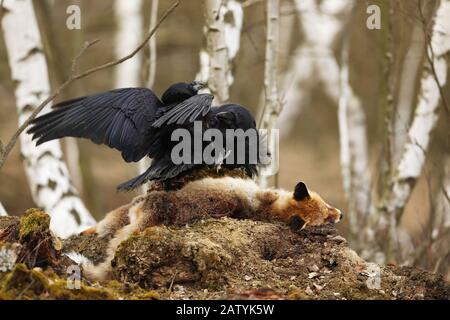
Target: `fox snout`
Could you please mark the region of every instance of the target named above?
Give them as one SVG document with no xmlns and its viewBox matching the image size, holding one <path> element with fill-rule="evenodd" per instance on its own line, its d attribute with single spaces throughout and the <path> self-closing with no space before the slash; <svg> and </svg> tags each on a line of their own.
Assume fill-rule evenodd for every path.
<svg viewBox="0 0 450 320">
<path fill-rule="evenodd" d="M 344 214 L 339 209 L 335 208 L 331 208 L 329 209 L 330 211 L 329 216 L 327 220 L 328 222 L 336 224 L 336 223 L 340 222 L 343 218 Z"/>
</svg>

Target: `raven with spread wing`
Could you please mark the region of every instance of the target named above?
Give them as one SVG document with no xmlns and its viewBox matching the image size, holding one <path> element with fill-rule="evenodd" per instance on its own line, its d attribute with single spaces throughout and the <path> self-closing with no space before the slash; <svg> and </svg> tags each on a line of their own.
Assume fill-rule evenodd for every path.
<svg viewBox="0 0 450 320">
<path fill-rule="evenodd" d="M 151 166 L 141 175 L 122 184 L 117 189 L 121 191 L 133 189 L 150 180 L 165 180 L 170 179 L 199 165 L 190 163 L 174 164 L 171 159 L 171 151 L 175 143 L 171 139 L 172 132 L 178 128 L 184 128 L 192 132 L 194 121 L 201 120 L 205 128 L 232 129 L 242 129 L 257 128 L 254 119 L 247 109 L 241 106 L 230 104 L 217 107 L 212 107 L 213 96 L 209 94 L 198 94 L 199 90 L 204 87 L 203 83 L 195 81 L 190 83 L 177 83 L 169 87 L 163 94 L 160 99 L 150 90 L 146 88 L 123 88 L 61 102 L 54 106 L 54 110 L 35 119 L 27 133 L 32 134 L 38 145 L 54 139 L 66 137 L 77 137 L 91 139 L 94 143 L 107 145 L 120 151 L 124 160 L 128 162 L 136 162 L 146 156 L 153 159 Z M 243 165 L 247 176 L 253 176 L 257 173 L 256 165 Z"/>
<path fill-rule="evenodd" d="M 204 85 L 198 81 L 191 83 L 177 83 L 171 86 L 165 91 L 160 100 L 151 90 L 144 88 L 123 88 L 61 102 L 55 105 L 53 111 L 39 117 L 32 122 L 32 126 L 27 132 L 32 134 L 38 145 L 51 140 L 66 137 L 76 137 L 87 138 L 98 144 L 104 144 L 121 151 L 123 159 L 127 162 L 138 161 L 151 152 L 151 144 L 155 131 L 151 124 L 172 107 L 186 100 L 193 99 L 197 105 L 210 104 L 213 96 L 196 94 Z"/>
<path fill-rule="evenodd" d="M 121 191 L 133 189 L 149 180 L 156 180 L 163 181 L 177 177 L 183 173 L 189 172 L 196 168 L 213 167 L 222 167 L 230 171 L 234 169 L 241 169 L 246 177 L 253 177 L 257 175 L 259 166 L 264 159 L 260 155 L 267 155 L 260 150 L 260 136 L 256 128 L 256 122 L 251 114 L 245 107 L 235 104 L 225 104 L 220 106 L 202 105 L 189 105 L 189 101 L 181 103 L 161 116 L 152 125 L 157 131 L 152 141 L 152 159 L 152 165 L 142 174 L 118 186 Z M 179 128 L 188 129 L 191 137 L 195 137 L 193 120 L 202 121 L 202 133 L 211 128 L 219 130 L 225 139 L 221 141 L 223 150 L 222 158 L 216 154 L 214 158 L 219 161 L 213 165 L 207 165 L 204 158 L 202 164 L 196 164 L 192 161 L 175 165 L 172 161 L 171 154 L 172 149 L 178 142 L 171 139 L 172 132 Z M 239 162 L 237 158 L 239 150 L 234 150 L 238 146 L 239 134 L 228 137 L 226 133 L 226 129 L 242 129 L 242 135 L 249 130 L 254 130 L 254 145 L 250 146 L 249 139 L 243 136 L 244 140 L 243 161 Z M 210 143 L 209 141 L 202 141 L 202 153 Z M 252 160 L 249 153 L 256 152 L 256 160 Z M 195 153 L 193 140 L 191 144 L 191 155 Z M 230 157 L 232 161 L 225 160 Z M 227 149 L 227 145 L 232 147 Z"/>
</svg>

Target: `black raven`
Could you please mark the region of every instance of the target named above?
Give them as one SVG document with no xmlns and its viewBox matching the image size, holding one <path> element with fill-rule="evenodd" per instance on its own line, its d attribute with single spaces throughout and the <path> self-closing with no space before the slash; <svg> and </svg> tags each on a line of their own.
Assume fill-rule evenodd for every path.
<svg viewBox="0 0 450 320">
<path fill-rule="evenodd" d="M 233 159 L 229 165 L 224 158 L 222 162 L 212 166 L 222 166 L 230 170 L 237 169 L 243 169 L 245 176 L 254 177 L 258 172 L 257 167 L 264 159 L 259 154 L 265 155 L 260 149 L 260 136 L 256 129 L 256 123 L 253 116 L 245 107 L 235 104 L 227 104 L 215 107 L 206 104 L 202 106 L 198 105 L 187 105 L 187 102 L 183 102 L 167 112 L 151 125 L 158 129 L 152 141 L 152 165 L 142 174 L 118 186 L 118 190 L 123 191 L 133 189 L 149 180 L 158 180 L 162 181 L 176 177 L 182 173 L 187 172 L 194 168 L 205 167 L 205 163 L 196 164 L 192 161 L 175 165 L 172 161 L 171 154 L 172 149 L 178 142 L 171 139 L 172 132 L 179 128 L 187 129 L 191 133 L 190 137 L 195 137 L 193 120 L 201 120 L 202 126 L 202 133 L 211 128 L 218 129 L 224 138 L 223 145 L 223 157 Z M 244 140 L 243 161 L 238 161 L 238 153 L 235 149 L 238 145 L 239 135 L 227 136 L 226 129 L 242 129 L 242 135 Z M 243 137 L 243 133 L 253 130 L 255 140 L 252 152 L 257 152 L 255 160 L 251 161 L 250 154 L 249 138 Z M 209 141 L 203 141 L 201 152 L 203 152 Z M 194 142 L 191 142 L 191 154 L 194 154 Z M 216 158 L 221 158 L 216 154 Z M 228 144 L 231 148 L 227 149 Z"/>
<path fill-rule="evenodd" d="M 190 132 L 194 132 L 194 121 L 201 120 L 204 129 L 215 128 L 223 132 L 227 129 L 257 129 L 253 116 L 241 105 L 229 104 L 216 107 L 212 107 L 213 96 L 209 94 L 198 94 L 199 90 L 204 87 L 203 83 L 195 81 L 190 83 L 177 83 L 171 86 L 165 91 L 160 99 L 150 90 L 146 88 L 124 88 L 73 99 L 56 104 L 54 110 L 33 120 L 31 128 L 27 132 L 33 135 L 33 139 L 37 139 L 37 145 L 51 140 L 69 136 L 87 138 L 98 144 L 105 144 L 120 151 L 124 160 L 128 162 L 135 162 L 147 156 L 153 159 L 151 166 L 141 175 L 118 186 L 118 190 L 122 191 L 134 189 L 149 180 L 167 180 L 196 167 L 204 165 L 191 163 L 174 164 L 171 158 L 171 151 L 176 142 L 171 141 L 171 136 L 175 129 L 182 128 L 186 129 Z M 255 164 L 246 163 L 242 165 L 233 164 L 230 168 L 239 167 L 243 168 L 248 176 L 254 176 L 257 172 Z"/>
<path fill-rule="evenodd" d="M 197 92 L 205 85 L 195 81 L 191 83 L 177 83 L 169 87 L 162 96 L 161 100 L 150 90 L 146 88 L 123 88 L 69 100 L 56 104 L 53 111 L 34 119 L 32 126 L 27 132 L 33 135 L 33 139 L 37 139 L 37 145 L 51 140 L 69 136 L 87 138 L 98 144 L 105 144 L 122 152 L 123 159 L 127 162 L 138 161 L 148 154 L 151 148 L 150 141 L 156 130 L 150 125 L 167 110 L 179 103 L 194 97 L 193 102 L 197 105 L 210 104 L 213 96 L 202 94 L 197 96 Z"/>
</svg>

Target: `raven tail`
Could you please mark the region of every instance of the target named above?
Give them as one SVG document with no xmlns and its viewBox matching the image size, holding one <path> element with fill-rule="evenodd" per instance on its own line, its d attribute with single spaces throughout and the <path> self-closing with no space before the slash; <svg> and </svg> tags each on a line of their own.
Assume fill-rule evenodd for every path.
<svg viewBox="0 0 450 320">
<path fill-rule="evenodd" d="M 117 186 L 117 191 L 122 192 L 131 191 L 136 188 L 137 188 L 148 181 L 149 180 L 153 170 L 154 169 L 150 166 L 145 172 L 140 175 L 129 180 Z"/>
</svg>

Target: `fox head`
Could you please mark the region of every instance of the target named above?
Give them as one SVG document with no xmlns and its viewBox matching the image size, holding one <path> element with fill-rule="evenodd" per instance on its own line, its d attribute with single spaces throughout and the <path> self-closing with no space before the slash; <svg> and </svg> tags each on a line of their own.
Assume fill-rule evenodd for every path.
<svg viewBox="0 0 450 320">
<path fill-rule="evenodd" d="M 337 223 L 342 219 L 343 215 L 340 210 L 329 205 L 315 192 L 309 191 L 305 183 L 299 182 L 296 186 L 293 193 L 288 202 L 287 208 L 285 208 L 285 214 L 292 229 L 298 230 L 306 226 L 315 226 L 330 223 Z"/>
</svg>

